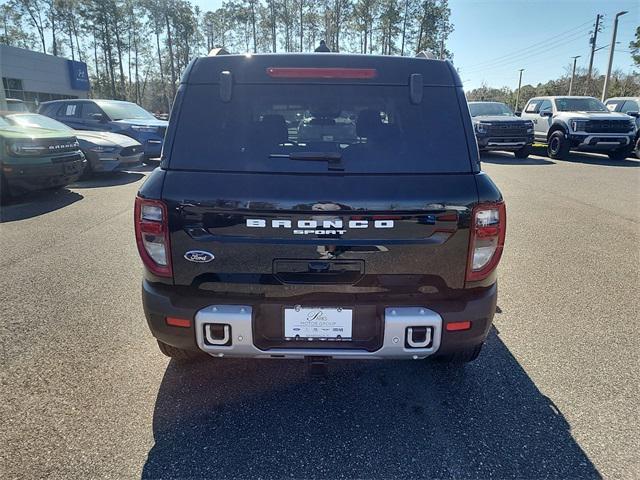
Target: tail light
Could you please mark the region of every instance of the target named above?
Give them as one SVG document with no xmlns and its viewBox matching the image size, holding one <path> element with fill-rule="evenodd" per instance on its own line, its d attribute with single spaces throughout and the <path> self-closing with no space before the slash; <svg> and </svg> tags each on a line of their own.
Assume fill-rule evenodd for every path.
<svg viewBox="0 0 640 480">
<path fill-rule="evenodd" d="M 486 278 L 497 266 L 501 257 L 505 240 L 506 226 L 506 210 L 504 202 L 480 204 L 473 209 L 471 222 L 469 254 L 466 281 L 477 281 Z"/>
<path fill-rule="evenodd" d="M 156 275 L 164 277 L 172 277 L 172 270 L 170 252 L 168 221 L 166 205 L 162 201 L 144 199 L 136 196 L 135 203 L 135 216 L 134 220 L 136 240 L 139 253 L 144 264 L 150 271 Z"/>
</svg>

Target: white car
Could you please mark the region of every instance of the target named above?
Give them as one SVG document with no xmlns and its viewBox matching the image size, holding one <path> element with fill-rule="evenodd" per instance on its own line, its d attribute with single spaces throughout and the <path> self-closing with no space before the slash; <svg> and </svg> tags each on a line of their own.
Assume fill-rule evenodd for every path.
<svg viewBox="0 0 640 480">
<path fill-rule="evenodd" d="M 639 159 L 640 157 L 640 97 L 615 97 L 606 100 L 605 105 L 611 112 L 620 112 L 631 116 L 635 118 L 637 132 L 636 133 L 635 154 Z"/>
<path fill-rule="evenodd" d="M 534 135 L 537 142 L 546 143 L 549 157 L 556 159 L 566 158 L 571 150 L 605 153 L 612 159 L 623 159 L 630 155 L 635 147 L 636 131 L 635 119 L 629 115 L 609 111 L 601 101 L 592 97 L 576 96 L 551 96 L 547 97 L 536 97 L 529 100 L 521 115 L 521 119 L 530 120 L 534 123 Z"/>
</svg>

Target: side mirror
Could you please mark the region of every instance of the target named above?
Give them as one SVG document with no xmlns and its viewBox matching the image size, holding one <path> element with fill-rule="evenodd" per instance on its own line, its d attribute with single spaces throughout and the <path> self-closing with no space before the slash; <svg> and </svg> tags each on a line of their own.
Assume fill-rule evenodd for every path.
<svg viewBox="0 0 640 480">
<path fill-rule="evenodd" d="M 552 117 L 552 111 L 546 110 L 544 111 L 542 111 L 538 114 L 542 117 Z"/>
<path fill-rule="evenodd" d="M 94 113 L 90 115 L 91 119 L 94 120 L 101 122 L 107 121 L 106 120 L 106 118 L 104 114 L 100 113 Z"/>
<path fill-rule="evenodd" d="M 517 111 L 513 113 L 515 114 L 514 115 L 518 117 L 521 117 L 522 113 L 522 111 Z"/>
<path fill-rule="evenodd" d="M 640 117 L 640 112 L 636 111 L 628 111 L 630 112 L 626 112 L 626 114 L 632 117 L 633 117 L 637 118 Z"/>
</svg>

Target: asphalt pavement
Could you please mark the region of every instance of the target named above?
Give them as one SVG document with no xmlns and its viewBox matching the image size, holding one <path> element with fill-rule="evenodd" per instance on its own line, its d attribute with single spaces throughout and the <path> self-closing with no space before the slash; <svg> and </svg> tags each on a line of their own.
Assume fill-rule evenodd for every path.
<svg viewBox="0 0 640 480">
<path fill-rule="evenodd" d="M 217 359 L 190 365 L 176 364 L 160 354 L 146 327 L 140 301 L 141 265 L 136 252 L 132 226 L 133 198 L 148 169 L 76 183 L 65 190 L 30 195 L 0 209 L 0 478 L 395 478 L 640 478 L 639 410 L 640 160 L 612 161 L 603 156 L 575 154 L 566 162 L 536 156 L 523 161 L 498 153 L 486 156 L 483 166 L 504 193 L 508 210 L 507 246 L 500 266 L 499 295 L 495 327 L 479 359 L 461 370 L 426 362 L 333 362 L 326 381 L 309 380 L 302 362 L 283 360 L 256 361 Z"/>
</svg>

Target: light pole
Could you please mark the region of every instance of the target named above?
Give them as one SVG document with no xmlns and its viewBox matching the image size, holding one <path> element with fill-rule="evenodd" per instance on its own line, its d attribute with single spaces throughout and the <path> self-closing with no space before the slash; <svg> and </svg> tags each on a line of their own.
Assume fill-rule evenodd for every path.
<svg viewBox="0 0 640 480">
<path fill-rule="evenodd" d="M 568 95 L 570 96 L 572 94 L 572 90 L 575 76 L 576 66 L 577 59 L 581 57 L 580 55 L 572 57 L 570 58 L 573 58 L 573 65 L 572 74 L 570 82 Z"/>
<path fill-rule="evenodd" d="M 519 72 L 519 81 L 516 99 L 514 110 L 516 113 L 518 110 L 519 102 L 521 86 L 522 76 L 522 72 L 526 69 L 520 69 Z"/>
<path fill-rule="evenodd" d="M 611 40 L 609 59 L 607 73 L 605 78 L 604 83 L 601 100 L 604 101 L 607 96 L 607 92 L 609 84 L 609 80 L 611 72 L 616 41 L 618 23 L 619 17 L 629 12 L 626 11 L 621 11 L 615 15 L 613 32 L 612 35 L 612 42 Z"/>
</svg>

